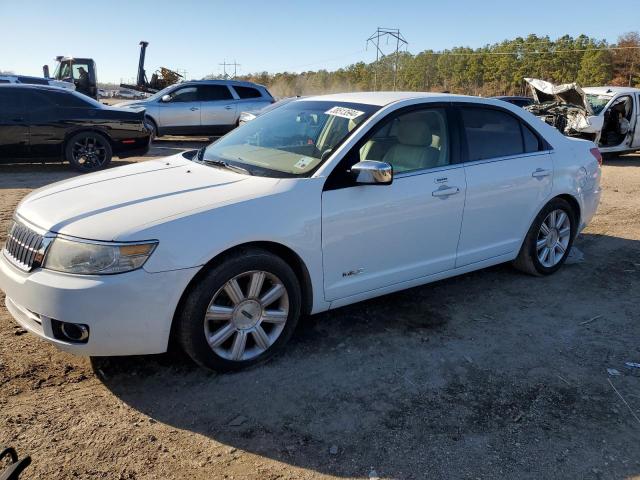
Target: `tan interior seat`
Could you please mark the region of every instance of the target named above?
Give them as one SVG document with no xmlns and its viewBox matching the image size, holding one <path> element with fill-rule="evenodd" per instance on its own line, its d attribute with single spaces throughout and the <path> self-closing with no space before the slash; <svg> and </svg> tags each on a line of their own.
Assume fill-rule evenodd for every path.
<svg viewBox="0 0 640 480">
<path fill-rule="evenodd" d="M 395 130 L 395 134 L 397 141 L 384 156 L 383 161 L 391 164 L 396 172 L 433 168 L 439 165 L 440 151 L 432 146 L 433 140 L 432 130 L 423 116 L 419 114 L 413 115 L 409 114 L 398 118 L 398 122 Z"/>
</svg>

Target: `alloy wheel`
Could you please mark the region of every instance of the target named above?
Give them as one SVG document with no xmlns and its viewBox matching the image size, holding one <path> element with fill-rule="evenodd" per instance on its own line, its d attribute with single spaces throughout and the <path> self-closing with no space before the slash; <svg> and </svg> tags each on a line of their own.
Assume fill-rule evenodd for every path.
<svg viewBox="0 0 640 480">
<path fill-rule="evenodd" d="M 268 272 L 256 270 L 239 274 L 226 282 L 214 295 L 206 311 L 204 321 L 205 336 L 210 347 L 218 356 L 231 361 L 244 361 L 253 359 L 271 347 L 276 341 L 284 329 L 289 313 L 289 297 L 284 283 L 276 276 Z"/>
<path fill-rule="evenodd" d="M 90 169 L 102 166 L 107 161 L 107 150 L 101 138 L 87 135 L 74 142 L 72 150 L 73 159 L 79 166 L 86 169 Z"/>
<path fill-rule="evenodd" d="M 564 256 L 567 250 L 571 236 L 571 220 L 566 212 L 560 209 L 556 209 L 549 213 L 541 225 L 538 233 L 536 245 L 536 251 L 538 260 L 544 267 L 551 268 L 558 264 Z"/>
</svg>

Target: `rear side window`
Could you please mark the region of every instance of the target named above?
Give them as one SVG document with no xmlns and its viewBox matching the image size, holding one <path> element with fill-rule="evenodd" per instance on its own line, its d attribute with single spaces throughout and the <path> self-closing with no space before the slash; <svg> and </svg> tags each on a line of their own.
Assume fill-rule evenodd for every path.
<svg viewBox="0 0 640 480">
<path fill-rule="evenodd" d="M 521 154 L 524 150 L 520 123 L 514 116 L 499 110 L 473 107 L 460 109 L 468 147 L 468 160 L 472 161 Z"/>
<path fill-rule="evenodd" d="M 201 102 L 202 101 L 228 100 L 233 99 L 233 97 L 228 87 L 224 85 L 202 85 L 198 87 Z"/>
<path fill-rule="evenodd" d="M 260 91 L 254 88 L 241 86 L 233 86 L 238 95 L 241 99 L 258 98 L 262 97 Z"/>
<path fill-rule="evenodd" d="M 44 95 L 46 98 L 57 106 L 65 108 L 88 108 L 90 105 L 81 98 L 71 93 L 64 92 L 60 91 L 47 91 Z"/>
<path fill-rule="evenodd" d="M 534 132 L 525 124 L 521 124 L 522 131 L 524 143 L 524 151 L 527 153 L 535 152 L 540 150 L 540 142 L 538 138 Z"/>
<path fill-rule="evenodd" d="M 4 116 L 18 114 L 22 114 L 23 110 L 22 101 L 21 102 L 22 97 L 19 92 L 16 92 L 17 89 L 9 88 L 2 88 L 0 91 L 0 116 Z"/>
</svg>

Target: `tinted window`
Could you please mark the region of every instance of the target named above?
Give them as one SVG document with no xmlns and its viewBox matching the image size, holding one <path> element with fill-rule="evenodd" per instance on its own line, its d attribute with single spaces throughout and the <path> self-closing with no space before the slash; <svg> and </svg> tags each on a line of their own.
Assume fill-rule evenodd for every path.
<svg viewBox="0 0 640 480">
<path fill-rule="evenodd" d="M 9 80 L 1 79 L 0 78 L 0 83 L 11 83 Z"/>
<path fill-rule="evenodd" d="M 198 101 L 197 94 L 197 87 L 185 87 L 176 90 L 168 95 L 172 96 L 171 97 L 171 102 L 189 102 Z"/>
<path fill-rule="evenodd" d="M 228 87 L 224 85 L 202 85 L 198 87 L 200 94 L 200 100 L 205 101 L 225 100 L 234 99 Z"/>
<path fill-rule="evenodd" d="M 241 99 L 254 98 L 258 98 L 262 96 L 260 92 L 255 88 L 239 86 L 233 86 L 236 92 Z"/>
<path fill-rule="evenodd" d="M 67 108 L 85 108 L 89 107 L 88 102 L 83 99 L 79 94 L 77 95 L 69 92 L 59 91 L 55 91 L 51 90 L 44 93 L 44 96 L 54 104 L 57 106 Z"/>
<path fill-rule="evenodd" d="M 359 160 L 375 160 L 387 162 L 393 166 L 394 172 L 398 173 L 439 167 L 450 164 L 449 143 L 449 137 L 445 109 L 433 108 L 414 111 L 402 114 L 385 121 L 364 144 L 359 150 Z"/>
<path fill-rule="evenodd" d="M 460 108 L 468 147 L 468 160 L 472 161 L 520 154 L 524 152 L 522 135 L 519 121 L 513 116 L 500 110 L 474 107 L 475 108 Z"/>
<path fill-rule="evenodd" d="M 40 109 L 56 106 L 51 97 L 41 92 L 31 89 L 23 91 L 24 99 L 27 111 L 42 110 Z"/>
<path fill-rule="evenodd" d="M 0 88 L 0 116 L 4 116 L 23 112 L 21 101 L 21 97 L 17 89 L 11 88 Z"/>
<path fill-rule="evenodd" d="M 524 142 L 524 149 L 526 153 L 534 152 L 540 150 L 540 143 L 538 138 L 526 124 L 522 124 L 522 131 Z"/>
</svg>

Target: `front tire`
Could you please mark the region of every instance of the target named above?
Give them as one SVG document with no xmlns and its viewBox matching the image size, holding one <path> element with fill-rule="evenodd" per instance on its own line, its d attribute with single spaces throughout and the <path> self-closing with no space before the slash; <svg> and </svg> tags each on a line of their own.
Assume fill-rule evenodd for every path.
<svg viewBox="0 0 640 480">
<path fill-rule="evenodd" d="M 103 135 L 97 132 L 80 132 L 69 139 L 65 147 L 65 157 L 72 167 L 78 171 L 85 173 L 100 170 L 106 167 L 111 161 L 113 152 L 109 140 Z"/>
<path fill-rule="evenodd" d="M 301 289 L 295 274 L 289 265 L 280 258 L 264 250 L 250 249 L 228 258 L 208 270 L 188 293 L 178 317 L 176 333 L 182 349 L 200 366 L 218 371 L 238 370 L 264 362 L 282 349 L 293 333 L 301 312 Z"/>
<path fill-rule="evenodd" d="M 513 264 L 518 269 L 526 273 L 537 276 L 550 275 L 559 269 L 566 260 L 572 246 L 577 230 L 577 216 L 570 204 L 561 198 L 555 198 L 546 205 L 537 215 L 528 232 L 518 256 Z"/>
</svg>

